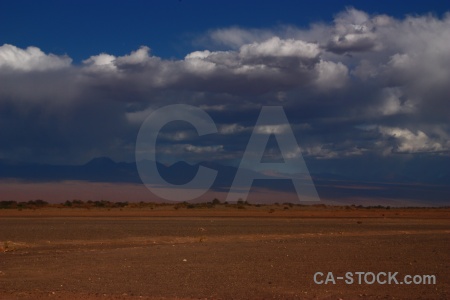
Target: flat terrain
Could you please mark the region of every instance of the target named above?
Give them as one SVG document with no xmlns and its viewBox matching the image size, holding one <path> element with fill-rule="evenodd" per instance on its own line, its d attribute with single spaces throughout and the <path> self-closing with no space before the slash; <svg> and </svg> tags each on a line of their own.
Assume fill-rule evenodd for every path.
<svg viewBox="0 0 450 300">
<path fill-rule="evenodd" d="M 175 209 L 168 207 L 157 209 L 93 209 L 47 208 L 32 210 L 0 210 L 0 299 L 305 299 L 450 299 L 450 209 L 397 209 L 289 208 L 271 207 L 236 209 L 217 208 L 209 209 Z M 315 284 L 313 279 L 315 272 L 332 272 L 336 276 L 344 276 L 346 272 L 399 272 L 397 278 L 400 282 L 405 275 L 436 275 L 436 285 L 357 284 L 357 274 L 354 283 L 348 286 L 343 280 L 337 280 L 336 284 Z"/>
</svg>

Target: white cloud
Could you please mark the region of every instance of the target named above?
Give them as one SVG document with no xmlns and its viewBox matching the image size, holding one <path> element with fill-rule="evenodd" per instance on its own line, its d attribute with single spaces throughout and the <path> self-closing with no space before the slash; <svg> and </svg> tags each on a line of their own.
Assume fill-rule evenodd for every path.
<svg viewBox="0 0 450 300">
<path fill-rule="evenodd" d="M 202 51 L 195 51 L 187 55 L 186 54 L 185 60 L 196 59 L 204 59 L 211 55 L 211 52 L 209 50 L 206 50 Z"/>
<path fill-rule="evenodd" d="M 204 51 L 196 51 L 189 54 L 185 57 L 185 65 L 187 70 L 191 72 L 198 73 L 209 73 L 215 70 L 216 64 L 210 61 L 206 60 L 211 54 L 211 52 L 207 50 Z"/>
<path fill-rule="evenodd" d="M 348 69 L 345 65 L 340 62 L 336 63 L 329 61 L 325 61 L 321 60 L 315 67 L 317 74 L 316 84 L 317 86 L 326 90 L 330 89 L 339 88 L 343 87 L 346 83 L 348 78 Z"/>
<path fill-rule="evenodd" d="M 377 41 L 377 36 L 375 32 L 375 25 L 373 20 L 365 12 L 357 10 L 353 8 L 350 8 L 345 11 L 337 15 L 335 19 L 334 34 L 330 38 L 327 47 L 331 51 L 339 53 L 364 51 L 377 49 L 381 48 Z M 387 19 L 381 16 L 376 19 L 378 26 L 386 25 L 389 21 Z"/>
<path fill-rule="evenodd" d="M 328 159 L 335 158 L 339 156 L 337 152 L 336 152 L 331 149 L 326 145 L 314 145 L 312 146 L 302 147 L 302 153 L 306 155 L 315 157 L 319 159 Z"/>
<path fill-rule="evenodd" d="M 88 59 L 84 60 L 83 62 L 89 69 L 94 70 L 100 70 L 111 71 L 116 70 L 115 62 L 116 58 L 114 55 L 106 54 L 107 53 L 103 53 L 98 55 L 92 56 Z"/>
<path fill-rule="evenodd" d="M 379 106 L 379 112 L 384 115 L 393 115 L 401 113 L 412 113 L 415 109 L 414 105 L 410 99 L 401 99 L 405 98 L 403 93 L 400 88 L 385 88 L 382 93 L 381 106 Z"/>
<path fill-rule="evenodd" d="M 227 106 L 223 104 L 219 104 L 207 105 L 203 104 L 198 107 L 201 109 L 207 111 L 225 111 L 227 108 Z"/>
<path fill-rule="evenodd" d="M 255 42 L 261 42 L 270 38 L 274 36 L 274 34 L 268 31 L 255 29 L 249 30 L 236 27 L 232 27 L 230 28 L 223 28 L 210 31 L 208 36 L 211 41 L 216 44 L 229 47 L 236 49 L 243 45 L 248 44 Z"/>
<path fill-rule="evenodd" d="M 278 37 L 274 37 L 272 38 L 260 43 L 254 43 L 243 45 L 240 49 L 239 53 L 242 58 L 247 59 L 251 59 L 257 57 L 296 57 L 300 58 L 311 59 L 315 58 L 320 54 L 320 50 L 317 44 L 313 43 L 308 43 L 301 40 L 297 40 L 291 39 L 283 40 Z"/>
<path fill-rule="evenodd" d="M 25 49 L 21 49 L 15 46 L 7 44 L 2 45 L 4 46 L 0 46 L 0 68 L 6 68 L 14 70 L 27 71 L 35 71 L 54 70 L 69 67 L 72 61 L 68 56 L 59 56 L 52 54 L 46 54 L 39 49 L 40 48 L 30 46 Z"/>
<path fill-rule="evenodd" d="M 395 127 L 390 127 L 380 126 L 378 129 L 381 134 L 388 137 L 394 138 L 396 141 L 396 145 L 390 151 L 405 153 L 426 152 L 433 152 L 449 150 L 445 148 L 446 144 L 436 138 L 432 138 L 422 131 L 418 129 L 415 133 L 408 129 L 399 128 Z"/>
<path fill-rule="evenodd" d="M 118 70 L 118 67 L 137 65 L 143 65 L 151 59 L 150 55 L 149 57 L 150 48 L 146 46 L 142 46 L 137 50 L 132 52 L 128 55 L 121 56 L 117 57 L 113 55 L 105 53 L 100 53 L 102 54 L 92 56 L 87 59 L 83 61 L 84 67 L 86 69 L 96 71 L 114 71 Z"/>
<path fill-rule="evenodd" d="M 301 136 L 301 145 L 308 155 L 325 158 L 360 154 L 363 148 L 379 153 L 381 148 L 393 152 L 418 152 L 449 151 L 449 135 L 450 55 L 448 44 L 450 37 L 450 15 L 440 18 L 429 16 L 414 16 L 398 19 L 383 15 L 372 15 L 353 9 L 349 9 L 337 15 L 331 24 L 311 24 L 310 28 L 279 27 L 268 29 L 223 28 L 208 32 L 206 40 L 213 43 L 186 55 L 183 59 L 164 59 L 150 54 L 150 47 L 143 46 L 127 55 L 118 56 L 102 53 L 87 58 L 81 65 L 71 64 L 71 58 L 46 53 L 35 47 L 21 49 L 11 45 L 0 46 L 0 140 L 18 140 L 17 145 L 0 144 L 0 156 L 15 155 L 21 148 L 31 152 L 53 153 L 45 150 L 48 145 L 76 149 L 83 157 L 92 152 L 112 151 L 111 141 L 116 145 L 126 144 L 129 150 L 133 148 L 133 138 L 140 124 L 152 110 L 168 104 L 185 103 L 204 109 L 220 122 L 218 139 L 227 148 L 234 148 L 237 154 L 244 150 L 233 146 L 234 138 L 240 139 L 250 133 L 258 112 L 263 105 L 283 105 L 294 122 L 293 131 Z M 181 133 L 164 136 L 169 146 L 191 137 Z M 378 125 L 380 129 L 358 130 L 353 127 L 361 123 Z M 279 127 L 259 129 L 260 133 L 276 133 L 284 131 Z M 42 145 L 33 150 L 38 141 L 42 141 Z M 192 156 L 197 149 L 190 147 Z M 187 152 L 184 146 L 178 152 Z"/>
<path fill-rule="evenodd" d="M 247 128 L 236 123 L 231 123 L 233 124 L 227 124 L 219 126 L 218 130 L 220 134 L 228 135 L 229 134 L 234 134 L 248 130 L 250 130 L 250 128 Z"/>
<path fill-rule="evenodd" d="M 286 132 L 291 128 L 290 125 L 291 124 L 283 124 L 281 125 L 266 125 L 258 126 L 254 128 L 254 132 L 260 134 L 282 134 Z"/>
<path fill-rule="evenodd" d="M 184 148 L 186 151 L 191 152 L 198 154 L 210 153 L 214 153 L 223 151 L 223 145 L 207 146 L 200 146 L 190 145 L 191 144 L 187 145 Z"/>
<path fill-rule="evenodd" d="M 146 46 L 141 46 L 138 50 L 134 51 L 129 55 L 122 56 L 117 58 L 116 63 L 119 64 L 131 64 L 129 65 L 138 64 L 142 64 L 149 60 L 150 58 L 149 54 L 150 50 L 150 48 Z"/>
</svg>

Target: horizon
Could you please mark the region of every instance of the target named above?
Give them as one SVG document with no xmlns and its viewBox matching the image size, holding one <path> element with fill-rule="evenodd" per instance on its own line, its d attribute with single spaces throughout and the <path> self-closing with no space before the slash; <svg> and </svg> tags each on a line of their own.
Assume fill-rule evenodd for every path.
<svg viewBox="0 0 450 300">
<path fill-rule="evenodd" d="M 194 177 L 197 165 L 212 166 L 219 172 L 217 180 L 203 197 L 219 198 L 223 202 L 239 167 L 256 178 L 281 177 L 295 173 L 311 177 L 323 203 L 381 205 L 449 205 L 450 199 L 450 129 L 449 103 L 450 59 L 447 42 L 450 38 L 450 6 L 440 1 L 413 1 L 408 5 L 392 5 L 387 2 L 365 3 L 351 1 L 344 5 L 330 1 L 324 3 L 287 3 L 276 5 L 269 1 L 260 2 L 256 11 L 253 4 L 220 3 L 213 14 L 209 2 L 165 1 L 148 3 L 135 1 L 128 5 L 111 2 L 108 13 L 102 2 L 63 5 L 52 1 L 37 4 L 27 1 L 0 3 L 0 128 L 0 200 L 43 198 L 68 200 L 74 195 L 96 199 L 126 197 L 126 191 L 119 191 L 119 183 L 136 199 L 156 199 L 145 187 L 134 167 L 138 133 L 147 118 L 163 107 L 176 104 L 190 105 L 204 111 L 218 128 L 216 133 L 200 136 L 193 125 L 183 120 L 189 113 L 181 114 L 177 120 L 163 125 L 158 135 L 154 161 L 164 165 L 160 169 L 174 184 L 184 184 Z M 296 197 L 294 184 L 259 178 L 252 185 L 250 198 L 266 203 L 284 196 L 289 202 Z M 260 166 L 240 166 L 253 132 L 269 135 Z M 283 107 L 287 121 L 257 129 L 256 125 L 263 107 Z M 299 147 L 291 153 L 283 152 L 278 137 L 291 130 Z M 111 158 L 110 170 L 100 163 L 99 169 L 75 167 L 87 165 L 97 158 Z M 306 170 L 294 169 L 292 157 L 306 161 Z M 259 169 L 270 164 L 278 169 Z"/>
</svg>

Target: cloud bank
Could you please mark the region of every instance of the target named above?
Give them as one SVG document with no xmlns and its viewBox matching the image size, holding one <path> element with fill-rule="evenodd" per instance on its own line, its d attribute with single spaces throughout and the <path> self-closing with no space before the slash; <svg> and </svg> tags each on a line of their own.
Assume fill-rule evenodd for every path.
<svg viewBox="0 0 450 300">
<path fill-rule="evenodd" d="M 271 29 L 221 28 L 208 31 L 201 39 L 203 48 L 188 54 L 182 59 L 163 59 L 153 55 L 149 47 L 143 46 L 124 56 L 115 56 L 106 52 L 94 54 L 79 64 L 74 64 L 69 56 L 44 53 L 36 45 L 23 49 L 7 44 L 0 47 L 0 159 L 54 163 L 81 163 L 97 156 L 109 156 L 117 160 L 133 161 L 134 145 L 140 125 L 149 113 L 162 106 L 178 103 L 194 105 L 206 110 L 217 123 L 220 133 L 209 137 L 198 137 L 192 127 L 181 122 L 168 125 L 161 134 L 160 158 L 173 161 L 184 159 L 195 161 L 211 160 L 233 162 L 241 157 L 261 107 L 265 105 L 283 105 L 304 155 L 312 159 L 346 158 L 367 155 L 389 156 L 398 155 L 448 155 L 450 148 L 450 115 L 449 111 L 450 79 L 450 54 L 448 47 L 450 36 L 450 14 L 440 18 L 431 15 L 414 16 L 398 19 L 385 15 L 370 15 L 362 11 L 351 8 L 337 14 L 332 24 L 311 24 L 309 28 L 281 27 Z"/>
</svg>

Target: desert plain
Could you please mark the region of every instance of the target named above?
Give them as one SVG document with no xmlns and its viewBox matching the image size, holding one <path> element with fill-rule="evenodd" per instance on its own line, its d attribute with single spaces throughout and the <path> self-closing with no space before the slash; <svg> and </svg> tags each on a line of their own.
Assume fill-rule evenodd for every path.
<svg viewBox="0 0 450 300">
<path fill-rule="evenodd" d="M 92 208 L 49 207 L 34 209 L 0 209 L 0 299 L 450 299 L 450 208 L 376 208 L 270 205 L 259 206 L 249 205 L 239 207 L 221 204 L 188 208 L 182 206 L 164 205 L 154 207 Z M 397 272 L 399 281 L 406 275 L 436 275 L 436 284 L 348 284 L 339 279 L 336 283 L 316 284 L 313 277 L 316 272 L 332 273 L 336 276 L 344 276 L 346 272 Z"/>
</svg>

